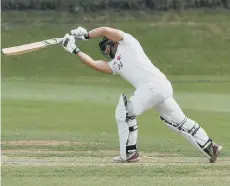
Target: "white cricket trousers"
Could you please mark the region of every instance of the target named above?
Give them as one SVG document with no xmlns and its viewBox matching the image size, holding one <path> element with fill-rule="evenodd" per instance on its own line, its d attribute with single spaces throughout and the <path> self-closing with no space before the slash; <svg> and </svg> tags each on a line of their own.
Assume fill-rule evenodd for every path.
<svg viewBox="0 0 230 186">
<path fill-rule="evenodd" d="M 164 81 L 153 82 L 155 81 L 150 81 L 143 84 L 143 85 L 136 89 L 136 90 L 129 100 L 128 109 L 130 117 L 131 116 L 136 116 L 140 115 L 144 112 L 152 108 L 154 108 L 159 112 L 160 116 L 164 118 L 167 122 L 174 124 L 179 124 L 181 123 L 187 118 L 173 97 L 173 90 L 171 84 L 168 80 L 162 80 Z M 201 127 L 200 129 L 195 136 L 194 136 L 196 140 L 200 145 L 204 145 L 209 139 L 209 138 L 206 133 Z M 193 127 L 196 122 L 188 118 L 184 125 L 184 130 L 189 130 Z"/>
<path fill-rule="evenodd" d="M 136 90 L 129 100 L 131 105 L 130 104 L 129 115 L 133 115 L 137 116 L 142 114 L 144 112 L 152 108 L 155 108 L 163 118 L 170 122 L 175 123 L 180 123 L 184 120 L 185 116 L 180 107 L 174 99 L 173 96 L 173 90 L 171 84 L 168 80 L 163 80 L 156 82 L 152 81 L 148 81 L 138 88 Z"/>
<path fill-rule="evenodd" d="M 170 117 L 165 115 L 174 113 L 177 117 L 184 117 L 181 115 L 183 115 L 181 110 L 179 106 L 178 106 L 173 98 L 173 90 L 170 82 L 167 80 L 156 81 L 152 80 L 152 81 L 145 82 L 142 86 L 138 87 L 129 100 L 130 105 L 129 114 L 137 116 L 142 114 L 144 112 L 152 108 L 156 108 L 156 109 L 160 114 L 163 117 L 169 118 Z M 169 111 L 173 110 L 173 112 L 168 113 L 170 112 Z"/>
</svg>

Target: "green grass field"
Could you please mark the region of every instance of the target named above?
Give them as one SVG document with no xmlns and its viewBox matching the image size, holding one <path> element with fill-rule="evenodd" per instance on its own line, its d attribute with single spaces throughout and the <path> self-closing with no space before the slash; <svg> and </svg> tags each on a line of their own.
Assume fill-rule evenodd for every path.
<svg viewBox="0 0 230 186">
<path fill-rule="evenodd" d="M 158 113 L 153 110 L 147 112 L 138 118 L 139 126 L 139 137 L 138 146 L 140 150 L 141 162 L 133 164 L 116 164 L 112 162 L 112 157 L 118 155 L 118 143 L 117 128 L 114 117 L 114 112 L 119 95 L 123 92 L 130 96 L 134 90 L 129 84 L 117 76 L 108 76 L 94 72 L 83 65 L 74 57 L 64 51 L 61 47 L 57 46 L 21 56 L 7 57 L 2 55 L 2 140 L 2 184 L 6 186 L 31 185 L 36 186 L 83 185 L 173 185 L 177 186 L 188 185 L 230 185 L 230 179 L 230 74 L 230 39 L 230 13 L 219 11 L 216 17 L 210 13 L 194 12 L 188 12 L 183 15 L 179 15 L 167 13 L 150 17 L 143 21 L 130 17 L 127 21 L 112 17 L 108 20 L 101 15 L 94 21 L 86 16 L 86 24 L 68 14 L 61 13 L 58 20 L 56 13 L 2 13 L 2 47 L 11 46 L 52 37 L 59 37 L 76 25 L 80 24 L 91 28 L 105 24 L 119 26 L 138 37 L 152 60 L 166 74 L 173 84 L 176 99 L 186 114 L 198 122 L 216 142 L 224 147 L 217 164 L 209 164 L 207 159 L 180 136 L 172 132 L 160 121 Z M 96 58 L 101 58 L 100 53 L 95 49 L 96 41 L 87 41 L 93 44 L 80 43 L 82 49 Z"/>
</svg>

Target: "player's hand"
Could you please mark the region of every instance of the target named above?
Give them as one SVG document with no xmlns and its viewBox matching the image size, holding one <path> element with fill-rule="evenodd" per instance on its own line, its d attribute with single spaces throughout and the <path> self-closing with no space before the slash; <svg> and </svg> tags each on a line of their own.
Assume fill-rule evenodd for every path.
<svg viewBox="0 0 230 186">
<path fill-rule="evenodd" d="M 86 29 L 82 27 L 78 27 L 77 29 L 74 29 L 70 31 L 72 35 L 76 37 L 77 39 L 84 40 L 88 40 L 89 39 L 89 35 L 87 30 Z"/>
<path fill-rule="evenodd" d="M 65 50 L 71 53 L 78 54 L 76 53 L 80 52 L 80 49 L 76 46 L 75 41 L 75 40 L 74 36 L 70 35 L 67 33 L 64 37 L 62 42 L 62 46 L 63 46 Z"/>
</svg>

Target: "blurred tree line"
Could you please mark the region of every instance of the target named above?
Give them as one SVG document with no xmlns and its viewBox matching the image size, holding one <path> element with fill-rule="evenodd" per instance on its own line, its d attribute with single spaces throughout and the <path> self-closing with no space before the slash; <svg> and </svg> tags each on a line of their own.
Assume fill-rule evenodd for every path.
<svg viewBox="0 0 230 186">
<path fill-rule="evenodd" d="M 84 12 L 93 12 L 97 11 L 113 9 L 126 10 L 143 10 L 147 9 L 152 10 L 162 10 L 164 11 L 172 9 L 177 9 L 181 10 L 191 8 L 199 8 L 203 7 L 210 8 L 224 7 L 225 8 L 230 9 L 230 0 L 2 0 L 1 3 L 2 11 L 11 10 L 67 10 L 73 12 L 83 11 Z"/>
</svg>

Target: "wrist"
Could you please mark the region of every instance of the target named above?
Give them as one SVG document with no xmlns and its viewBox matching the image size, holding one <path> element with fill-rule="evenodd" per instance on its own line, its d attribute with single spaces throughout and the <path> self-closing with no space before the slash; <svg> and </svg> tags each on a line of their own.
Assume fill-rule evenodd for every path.
<svg viewBox="0 0 230 186">
<path fill-rule="evenodd" d="M 84 38 L 88 40 L 89 38 L 90 40 L 89 33 L 90 32 L 87 32 L 84 36 Z"/>
<path fill-rule="evenodd" d="M 81 51 L 78 47 L 74 49 L 73 52 L 75 55 L 79 53 Z"/>
</svg>

